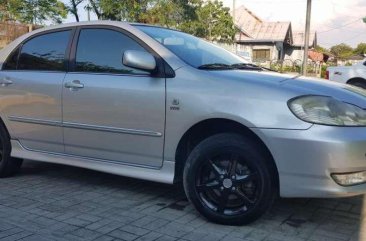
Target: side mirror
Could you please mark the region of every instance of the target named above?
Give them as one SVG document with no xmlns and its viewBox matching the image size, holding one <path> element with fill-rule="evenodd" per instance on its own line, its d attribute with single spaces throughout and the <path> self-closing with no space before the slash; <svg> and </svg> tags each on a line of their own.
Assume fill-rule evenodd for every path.
<svg viewBox="0 0 366 241">
<path fill-rule="evenodd" d="M 154 56 L 149 53 L 142 51 L 130 50 L 128 50 L 124 52 L 122 61 L 124 65 L 129 67 L 143 70 L 151 72 L 156 69 L 156 61 L 154 57 Z"/>
</svg>

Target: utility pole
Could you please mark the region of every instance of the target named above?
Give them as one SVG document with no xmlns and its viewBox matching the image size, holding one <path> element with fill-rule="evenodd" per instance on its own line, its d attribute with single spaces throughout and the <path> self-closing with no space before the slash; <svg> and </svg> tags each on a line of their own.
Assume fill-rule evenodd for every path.
<svg viewBox="0 0 366 241">
<path fill-rule="evenodd" d="M 236 0 L 233 0 L 233 9 L 232 7 L 233 14 L 232 14 L 234 22 L 235 22 L 235 19 L 236 15 L 235 17 L 236 12 L 235 14 L 236 4 Z"/>
<path fill-rule="evenodd" d="M 307 0 L 307 6 L 306 19 L 305 34 L 304 53 L 302 71 L 302 73 L 305 77 L 307 74 L 307 64 L 309 45 L 309 39 L 310 29 L 311 11 L 311 0 Z"/>
<path fill-rule="evenodd" d="M 90 4 L 87 4 L 84 8 L 87 12 L 87 18 L 89 22 L 90 20 L 90 13 L 92 9 L 92 5 L 91 7 Z"/>
<path fill-rule="evenodd" d="M 235 12 L 236 8 L 236 0 L 233 0 L 232 13 L 233 23 L 234 21 L 234 27 L 236 27 L 235 23 L 236 21 L 236 10 Z M 234 48 L 236 54 L 237 52 L 237 46 L 236 41 L 234 41 Z M 235 40 L 235 36 L 234 35 L 234 40 Z M 240 35 L 241 37 L 241 34 Z"/>
</svg>

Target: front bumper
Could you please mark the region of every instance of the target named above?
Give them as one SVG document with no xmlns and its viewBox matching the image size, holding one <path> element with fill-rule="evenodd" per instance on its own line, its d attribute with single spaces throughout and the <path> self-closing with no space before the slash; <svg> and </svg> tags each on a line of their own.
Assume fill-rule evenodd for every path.
<svg viewBox="0 0 366 241">
<path fill-rule="evenodd" d="M 280 185 L 280 195 L 283 197 L 334 197 L 351 196 L 366 193 L 366 184 L 361 184 L 347 187 L 337 184 L 331 177 L 331 173 L 340 173 L 366 171 L 366 127 L 334 127 L 328 126 L 314 125 L 306 130 L 261 129 L 257 128 L 251 128 L 264 142 L 272 154 L 278 168 Z"/>
</svg>

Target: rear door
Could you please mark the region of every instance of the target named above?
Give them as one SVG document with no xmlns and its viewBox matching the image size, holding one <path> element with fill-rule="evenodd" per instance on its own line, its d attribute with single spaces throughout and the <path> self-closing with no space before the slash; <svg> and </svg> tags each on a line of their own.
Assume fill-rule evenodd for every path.
<svg viewBox="0 0 366 241">
<path fill-rule="evenodd" d="M 7 120 L 12 134 L 12 139 L 18 139 L 23 146 L 28 149 L 60 153 L 64 152 L 63 143 L 61 101 L 63 79 L 66 75 L 68 46 L 70 45 L 73 32 L 73 28 L 66 28 L 52 31 L 44 32 L 31 37 L 21 44 L 8 58 L 0 72 L 0 110 Z"/>
<path fill-rule="evenodd" d="M 104 27 L 83 27 L 78 29 L 76 36 L 77 40 L 73 47 L 74 71 L 67 74 L 64 82 L 63 95 L 63 117 L 65 150 L 68 154 L 105 161 L 155 167 L 162 166 L 163 153 L 165 118 L 165 78 L 152 76 L 149 72 L 130 68 L 122 64 L 123 52 L 127 50 L 150 51 L 128 33 L 124 32 L 120 29 Z"/>
</svg>

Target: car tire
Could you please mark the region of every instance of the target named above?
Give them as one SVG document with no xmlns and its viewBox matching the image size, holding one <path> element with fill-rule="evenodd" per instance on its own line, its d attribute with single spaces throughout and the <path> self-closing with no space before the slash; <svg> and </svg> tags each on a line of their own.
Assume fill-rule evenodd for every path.
<svg viewBox="0 0 366 241">
<path fill-rule="evenodd" d="M 10 156 L 11 150 L 10 138 L 4 126 L 5 125 L 0 124 L 0 178 L 12 176 L 18 172 L 21 166 L 23 161 L 22 159 L 14 158 Z"/>
<path fill-rule="evenodd" d="M 356 81 L 356 82 L 351 83 L 351 85 L 365 89 L 366 89 L 366 83 L 360 81 Z"/>
<path fill-rule="evenodd" d="M 214 135 L 204 140 L 195 147 L 190 154 L 185 165 L 183 176 L 185 193 L 198 212 L 209 220 L 216 223 L 228 225 L 242 225 L 252 222 L 257 219 L 271 207 L 275 196 L 276 184 L 275 173 L 269 159 L 265 154 L 261 145 L 249 138 L 236 134 L 224 133 Z"/>
</svg>

